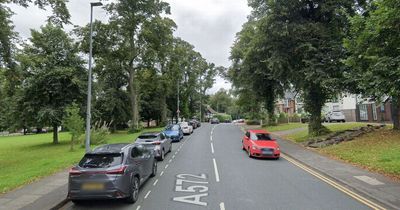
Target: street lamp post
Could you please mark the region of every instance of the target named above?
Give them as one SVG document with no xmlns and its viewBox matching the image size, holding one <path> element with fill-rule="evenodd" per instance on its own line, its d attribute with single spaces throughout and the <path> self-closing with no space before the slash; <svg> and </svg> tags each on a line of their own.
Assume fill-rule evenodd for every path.
<svg viewBox="0 0 400 210">
<path fill-rule="evenodd" d="M 88 83 L 87 102 L 87 106 L 86 125 L 86 129 L 85 148 L 86 152 L 90 152 L 90 139 L 91 119 L 91 110 L 92 80 L 92 40 L 93 28 L 92 24 L 93 18 L 93 7 L 97 6 L 101 6 L 104 5 L 100 2 L 94 2 L 90 3 L 91 8 L 90 17 L 90 26 L 89 51 L 88 75 Z"/>
<path fill-rule="evenodd" d="M 179 92 L 180 94 L 179 87 L 180 89 L 179 85 L 180 87 L 179 83 L 179 79 L 178 81 L 177 86 L 177 123 L 179 123 L 180 114 L 180 110 L 179 105 L 180 103 L 179 94 L 180 96 Z"/>
</svg>

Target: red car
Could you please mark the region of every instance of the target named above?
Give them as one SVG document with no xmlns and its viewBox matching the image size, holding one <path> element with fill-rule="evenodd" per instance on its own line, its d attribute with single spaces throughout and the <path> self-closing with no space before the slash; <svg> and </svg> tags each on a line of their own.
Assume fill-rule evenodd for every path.
<svg viewBox="0 0 400 210">
<path fill-rule="evenodd" d="M 243 138 L 242 143 L 242 148 L 247 151 L 249 157 L 271 158 L 275 159 L 279 159 L 280 155 L 280 149 L 278 144 L 275 139 L 272 138 L 269 133 L 263 130 L 248 130 Z"/>
</svg>

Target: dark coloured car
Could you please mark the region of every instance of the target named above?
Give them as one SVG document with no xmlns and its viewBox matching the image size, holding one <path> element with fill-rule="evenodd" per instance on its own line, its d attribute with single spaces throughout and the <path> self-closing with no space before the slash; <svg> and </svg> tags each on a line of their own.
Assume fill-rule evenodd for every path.
<svg viewBox="0 0 400 210">
<path fill-rule="evenodd" d="M 182 138 L 183 140 L 183 135 L 184 135 L 182 130 L 179 124 L 171 124 L 166 127 L 163 132 L 166 136 L 172 140 L 172 142 L 179 142 Z"/>
<path fill-rule="evenodd" d="M 156 175 L 157 169 L 157 161 L 154 156 L 154 151 L 147 148 L 139 144 L 108 144 L 96 148 L 92 151 L 85 154 L 78 165 L 70 169 L 69 174 L 68 197 L 72 202 L 77 203 L 82 200 L 103 199 L 125 199 L 128 203 L 133 203 L 137 201 L 140 187 L 143 182 L 148 178 Z"/>
<path fill-rule="evenodd" d="M 187 121 L 189 122 L 187 123 L 193 127 L 193 129 L 195 129 L 199 126 L 198 125 L 197 121 L 193 120 L 189 120 L 191 121 Z"/>
<path fill-rule="evenodd" d="M 210 122 L 212 124 L 219 124 L 219 119 L 217 118 L 212 118 Z"/>
<path fill-rule="evenodd" d="M 166 137 L 164 133 L 160 132 L 154 132 L 152 133 L 144 133 L 139 136 L 136 140 L 135 142 L 142 145 L 151 150 L 154 150 L 156 158 L 161 161 L 164 160 L 165 154 L 171 152 L 172 148 L 172 141 L 170 138 Z"/>
</svg>

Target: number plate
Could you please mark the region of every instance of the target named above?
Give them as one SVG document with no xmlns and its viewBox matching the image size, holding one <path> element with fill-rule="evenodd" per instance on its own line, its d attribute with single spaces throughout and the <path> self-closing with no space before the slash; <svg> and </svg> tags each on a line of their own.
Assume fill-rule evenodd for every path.
<svg viewBox="0 0 400 210">
<path fill-rule="evenodd" d="M 273 153 L 273 151 L 262 151 L 262 154 L 265 155 L 272 155 Z"/>
<path fill-rule="evenodd" d="M 83 184 L 81 188 L 83 189 L 81 190 L 94 191 L 99 190 L 103 190 L 104 188 L 104 184 L 102 183 L 86 183 L 84 184 Z"/>
</svg>

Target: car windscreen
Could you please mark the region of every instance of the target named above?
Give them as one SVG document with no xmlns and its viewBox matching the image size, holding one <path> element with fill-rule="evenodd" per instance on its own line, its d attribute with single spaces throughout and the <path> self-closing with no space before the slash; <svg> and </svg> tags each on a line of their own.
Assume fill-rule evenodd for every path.
<svg viewBox="0 0 400 210">
<path fill-rule="evenodd" d="M 178 131 L 179 130 L 179 126 L 177 125 L 172 125 L 174 126 L 169 126 L 165 129 L 167 130 Z"/>
<path fill-rule="evenodd" d="M 79 163 L 79 166 L 83 168 L 107 168 L 119 165 L 121 164 L 123 159 L 122 154 L 116 153 L 112 153 L 114 154 L 86 154 Z"/>
<path fill-rule="evenodd" d="M 271 136 L 269 134 L 265 133 L 250 133 L 250 136 L 251 140 L 255 140 L 268 141 L 272 140 Z"/>
</svg>

